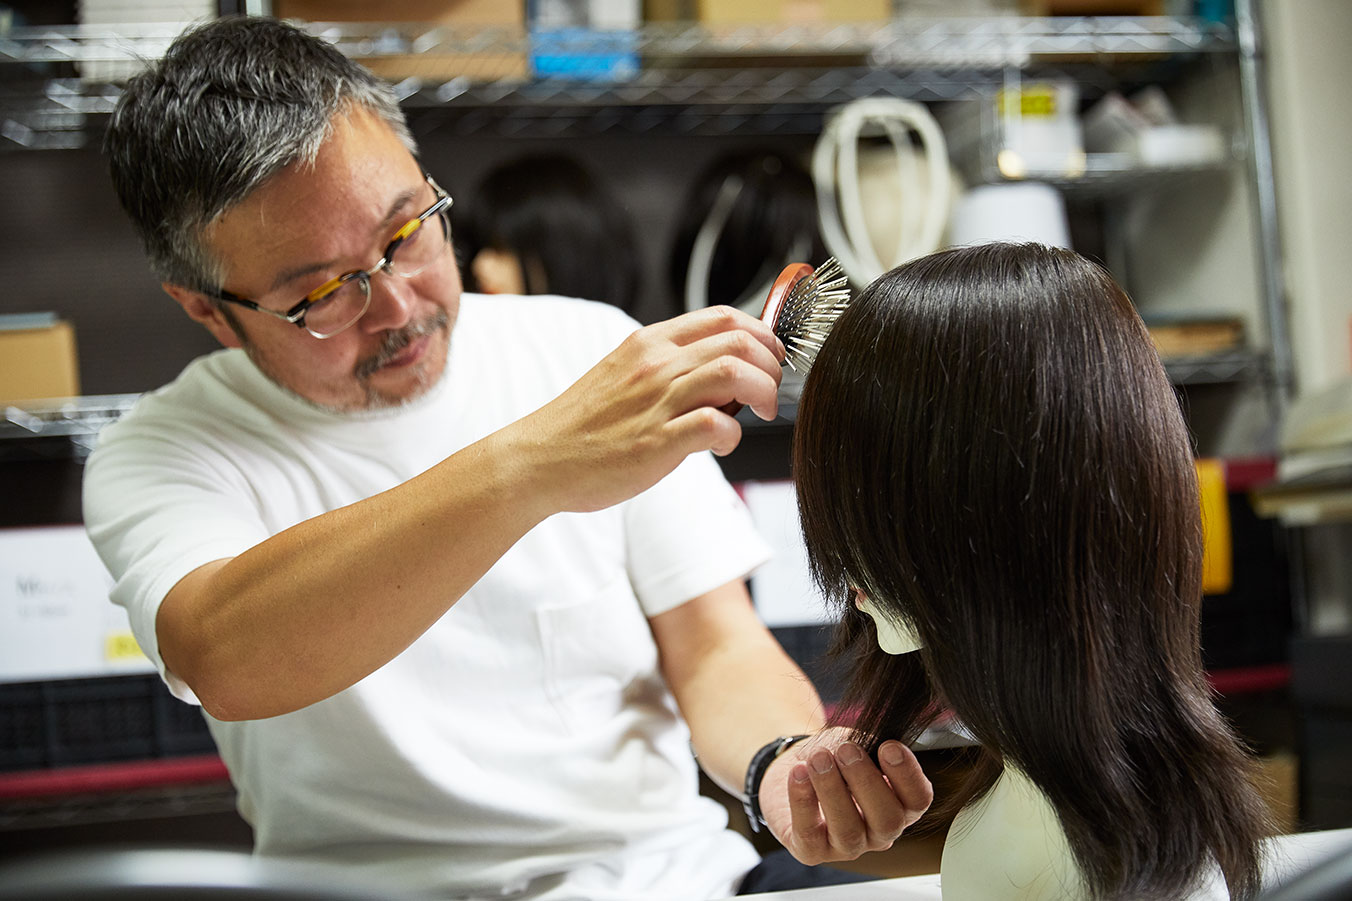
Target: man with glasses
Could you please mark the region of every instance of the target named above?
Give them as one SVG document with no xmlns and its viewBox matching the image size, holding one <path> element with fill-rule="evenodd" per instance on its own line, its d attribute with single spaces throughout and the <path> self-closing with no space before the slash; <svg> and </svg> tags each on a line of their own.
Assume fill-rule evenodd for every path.
<svg viewBox="0 0 1352 901">
<path fill-rule="evenodd" d="M 405 890 L 448 896 L 698 899 L 771 886 L 750 845 L 727 829 L 724 810 L 697 794 L 692 746 L 710 776 L 737 789 L 749 770 L 767 826 L 804 863 L 850 858 L 887 845 L 929 804 L 929 785 L 907 749 L 885 742 L 876 766 L 837 730 L 785 752 L 786 736 L 816 731 L 823 723 L 818 696 L 755 617 L 741 579 L 766 553 L 707 450 L 730 452 L 741 430 L 720 408 L 735 401 L 772 417 L 783 348 L 762 324 L 728 309 L 702 311 L 642 329 L 612 307 L 570 299 L 461 296 L 446 213 L 452 200 L 420 166 L 401 113 L 388 88 L 323 42 L 272 19 L 242 18 L 213 23 L 179 38 L 159 64 L 127 85 L 106 140 L 115 185 L 167 293 L 227 348 L 198 360 L 105 432 L 86 470 L 84 517 L 142 646 L 177 695 L 203 707 L 261 854 L 302 856 Z M 792 881 L 834 878 L 789 864 Z"/>
</svg>

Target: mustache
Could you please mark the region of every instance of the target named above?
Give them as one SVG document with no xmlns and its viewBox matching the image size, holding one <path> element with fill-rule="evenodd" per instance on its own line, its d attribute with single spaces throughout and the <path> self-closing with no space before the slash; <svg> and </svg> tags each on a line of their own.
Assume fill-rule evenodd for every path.
<svg viewBox="0 0 1352 901">
<path fill-rule="evenodd" d="M 359 362 L 354 369 L 355 376 L 361 380 L 368 379 L 393 359 L 393 357 L 415 340 L 433 334 L 446 328 L 449 322 L 449 314 L 444 310 L 438 309 L 436 313 L 419 322 L 410 324 L 396 331 L 387 332 L 375 354 Z"/>
</svg>

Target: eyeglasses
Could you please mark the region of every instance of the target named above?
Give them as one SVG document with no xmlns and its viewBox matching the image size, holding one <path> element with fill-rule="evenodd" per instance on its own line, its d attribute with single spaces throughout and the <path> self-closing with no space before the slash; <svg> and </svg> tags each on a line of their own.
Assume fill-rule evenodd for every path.
<svg viewBox="0 0 1352 901">
<path fill-rule="evenodd" d="M 271 315 L 305 329 L 317 339 L 331 338 L 348 328 L 363 316 L 370 304 L 371 280 L 382 271 L 405 278 L 411 278 L 419 274 L 444 254 L 450 243 L 448 211 L 453 199 L 425 172 L 426 182 L 433 188 L 437 199 L 427 210 L 404 224 L 385 248 L 380 260 L 368 269 L 348 272 L 331 279 L 312 291 L 286 312 L 279 312 L 223 290 L 210 295 L 217 299 Z M 423 227 L 436 217 L 432 227 Z"/>
</svg>

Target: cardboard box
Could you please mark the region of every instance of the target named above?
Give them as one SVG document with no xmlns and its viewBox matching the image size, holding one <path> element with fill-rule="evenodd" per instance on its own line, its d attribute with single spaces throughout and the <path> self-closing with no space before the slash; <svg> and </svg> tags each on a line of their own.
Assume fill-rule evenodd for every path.
<svg viewBox="0 0 1352 901">
<path fill-rule="evenodd" d="M 696 21 L 706 25 L 772 24 L 825 24 L 886 22 L 892 18 L 892 0 L 644 0 L 644 18 L 651 22 Z"/>
<path fill-rule="evenodd" d="M 1206 318 L 1201 317 L 1191 318 L 1183 317 L 1149 316 L 1145 321 L 1158 353 L 1164 359 L 1187 358 L 1242 350 L 1245 345 L 1245 331 L 1243 321 L 1236 317 L 1221 316 Z"/>
<path fill-rule="evenodd" d="M 0 402 L 72 397 L 80 395 L 77 352 L 74 331 L 69 322 L 57 321 L 45 327 L 6 329 L 0 330 Z"/>
<path fill-rule="evenodd" d="M 365 0 L 273 0 L 273 13 L 276 17 L 314 22 L 359 22 L 412 23 L 449 28 L 502 29 L 501 46 L 461 53 L 435 48 L 415 53 L 390 52 L 355 58 L 378 76 L 394 81 L 410 78 L 444 82 L 462 76 L 473 81 L 524 80 L 528 74 L 528 56 L 526 48 L 524 3 L 493 0 L 383 0 L 379 3 L 370 3 Z"/>
<path fill-rule="evenodd" d="M 1021 7 L 1024 14 L 1030 16 L 1162 16 L 1165 12 L 1163 0 L 1022 0 Z"/>
</svg>

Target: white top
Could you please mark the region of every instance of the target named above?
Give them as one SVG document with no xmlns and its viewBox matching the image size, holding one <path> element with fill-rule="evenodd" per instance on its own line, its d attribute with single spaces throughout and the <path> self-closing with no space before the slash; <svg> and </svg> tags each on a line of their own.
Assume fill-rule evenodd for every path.
<svg viewBox="0 0 1352 901">
<path fill-rule="evenodd" d="M 462 897 L 701 899 L 726 895 L 759 858 L 746 840 L 726 829 L 725 809 L 700 795 L 687 730 L 661 677 L 647 619 L 747 573 L 769 556 L 741 503 L 708 453 L 689 457 L 672 475 L 633 500 L 597 513 L 555 515 L 528 533 L 437 623 L 401 655 L 348 690 L 294 713 L 259 721 L 208 723 L 238 790 L 240 813 L 253 825 L 258 852 L 325 860 L 395 888 Z M 176 581 L 206 562 L 233 556 L 298 522 L 390 488 L 554 398 L 635 328 L 634 321 L 608 306 L 569 299 L 465 296 L 452 338 L 446 377 L 428 395 L 398 410 L 347 416 L 318 410 L 273 384 L 238 350 L 219 351 L 190 364 L 174 383 L 148 396 L 104 433 L 85 471 L 85 519 L 92 539 L 116 581 L 112 599 L 126 607 L 137 639 L 178 697 L 196 698 L 159 660 L 154 629 L 157 607 Z"/>
</svg>

